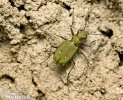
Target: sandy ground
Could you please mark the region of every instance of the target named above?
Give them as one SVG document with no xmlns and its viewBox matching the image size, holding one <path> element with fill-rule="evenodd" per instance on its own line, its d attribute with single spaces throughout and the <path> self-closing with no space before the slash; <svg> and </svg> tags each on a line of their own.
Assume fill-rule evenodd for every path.
<svg viewBox="0 0 123 100">
<path fill-rule="evenodd" d="M 123 36 L 123 0 L 0 0 L 0 100 L 123 100 Z M 73 21 L 74 23 L 72 28 L 75 34 L 76 34 L 78 30 L 83 29 L 89 33 L 86 41 L 82 49 L 83 53 L 85 54 L 86 58 L 81 54 L 77 53 L 73 59 L 75 63 L 74 67 L 69 76 L 69 81 L 66 85 L 67 80 L 66 79 L 69 72 L 73 64 L 68 64 L 65 68 L 61 70 L 58 65 L 54 63 L 53 56 L 56 49 L 64 40 L 60 36 L 70 40 L 72 36 L 70 29 L 72 22 Z M 71 19 L 74 15 L 74 20 Z M 48 58 L 45 62 L 44 60 L 48 57 Z"/>
</svg>

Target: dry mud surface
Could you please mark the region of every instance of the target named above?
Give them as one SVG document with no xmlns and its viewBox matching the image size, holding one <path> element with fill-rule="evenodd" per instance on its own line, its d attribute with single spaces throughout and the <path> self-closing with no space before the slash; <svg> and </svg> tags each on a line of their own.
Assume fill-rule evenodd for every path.
<svg viewBox="0 0 123 100">
<path fill-rule="evenodd" d="M 0 0 L 0 100 L 123 100 L 123 36 L 123 0 Z M 53 59 L 53 55 L 57 47 L 64 41 L 63 37 L 70 40 L 72 36 L 70 28 L 72 24 L 72 16 L 74 16 L 73 25 L 72 29 L 76 35 L 78 30 L 83 29 L 89 33 L 86 41 L 83 45 L 82 50 L 86 57 L 86 58 L 81 54 L 77 52 L 74 58 L 75 65 L 69 76 L 69 81 L 67 85 L 66 83 L 67 75 L 72 67 L 72 63 L 68 64 L 66 68 L 60 69 L 58 65 L 56 65 Z M 43 60 L 48 59 L 45 61 Z"/>
</svg>

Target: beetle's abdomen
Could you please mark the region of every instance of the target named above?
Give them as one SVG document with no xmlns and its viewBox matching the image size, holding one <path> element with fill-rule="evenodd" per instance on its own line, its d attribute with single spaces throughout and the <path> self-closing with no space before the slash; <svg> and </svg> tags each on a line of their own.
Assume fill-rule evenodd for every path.
<svg viewBox="0 0 123 100">
<path fill-rule="evenodd" d="M 77 51 L 78 47 L 75 46 L 74 43 L 68 40 L 64 41 L 56 51 L 54 55 L 54 59 L 56 63 L 60 65 L 64 65 L 69 62 Z"/>
</svg>

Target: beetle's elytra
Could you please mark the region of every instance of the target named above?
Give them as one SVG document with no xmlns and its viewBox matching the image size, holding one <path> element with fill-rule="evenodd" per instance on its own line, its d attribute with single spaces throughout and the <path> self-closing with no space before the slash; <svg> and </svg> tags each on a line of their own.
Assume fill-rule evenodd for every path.
<svg viewBox="0 0 123 100">
<path fill-rule="evenodd" d="M 79 45 L 80 47 L 81 43 L 84 43 L 87 37 L 88 33 L 85 31 L 79 30 L 76 35 L 73 36 L 71 40 L 67 40 L 65 41 L 59 46 L 54 55 L 54 60 L 56 63 L 57 64 L 62 65 L 60 66 L 65 66 L 74 56 L 79 48 Z"/>
</svg>

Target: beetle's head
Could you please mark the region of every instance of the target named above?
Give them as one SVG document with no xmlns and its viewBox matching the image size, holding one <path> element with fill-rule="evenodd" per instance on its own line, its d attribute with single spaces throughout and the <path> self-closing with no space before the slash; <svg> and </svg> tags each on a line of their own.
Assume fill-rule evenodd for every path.
<svg viewBox="0 0 123 100">
<path fill-rule="evenodd" d="M 84 43 L 87 38 L 88 33 L 85 31 L 79 30 L 77 34 L 73 36 L 71 41 L 73 41 L 74 42 L 76 46 L 78 46 L 82 43 Z"/>
<path fill-rule="evenodd" d="M 82 41 L 87 39 L 87 37 L 88 33 L 86 31 L 80 30 L 79 30 L 77 34 L 77 37 Z"/>
</svg>

